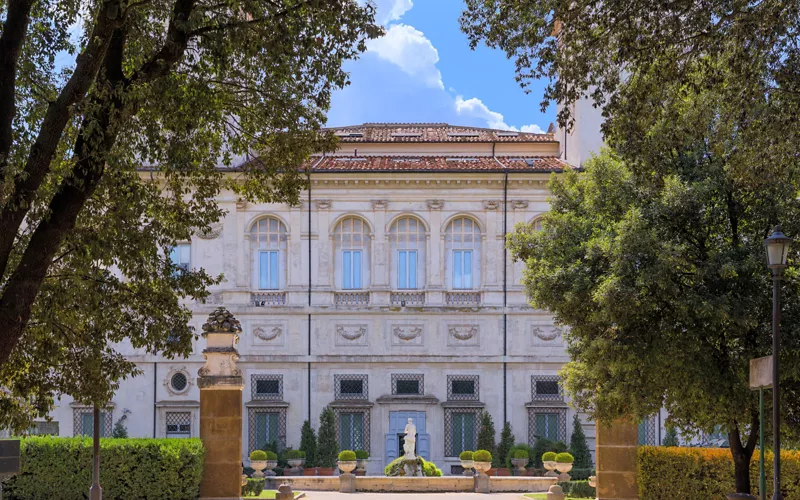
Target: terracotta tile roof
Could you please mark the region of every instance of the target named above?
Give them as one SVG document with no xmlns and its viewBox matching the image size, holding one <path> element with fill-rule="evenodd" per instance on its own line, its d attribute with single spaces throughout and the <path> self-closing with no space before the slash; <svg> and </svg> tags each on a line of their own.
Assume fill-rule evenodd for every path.
<svg viewBox="0 0 800 500">
<path fill-rule="evenodd" d="M 472 127 L 450 125 L 445 123 L 365 123 L 360 125 L 328 128 L 338 137 L 341 142 L 348 143 L 377 143 L 418 142 L 555 142 L 554 133 L 546 133 L 540 134 Z"/>
<path fill-rule="evenodd" d="M 426 156 L 422 157 L 394 156 L 328 156 L 312 158 L 307 167 L 312 167 L 312 172 L 434 172 L 439 171 L 462 172 L 502 172 L 507 170 L 517 172 L 561 172 L 568 164 L 560 159 L 553 157 L 531 157 L 527 158 L 513 157 L 492 157 L 488 156 L 474 157 L 462 157 Z"/>
</svg>

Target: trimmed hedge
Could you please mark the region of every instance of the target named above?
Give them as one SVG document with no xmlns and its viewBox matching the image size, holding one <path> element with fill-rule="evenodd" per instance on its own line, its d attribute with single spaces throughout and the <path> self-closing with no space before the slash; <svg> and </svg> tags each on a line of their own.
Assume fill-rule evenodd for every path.
<svg viewBox="0 0 800 500">
<path fill-rule="evenodd" d="M 640 500 L 658 500 L 670 498 L 698 498 L 718 500 L 724 500 L 726 495 L 735 491 L 734 465 L 730 450 L 725 448 L 649 447 L 638 447 L 638 481 Z M 800 498 L 800 451 L 781 451 L 781 469 L 783 497 L 789 499 Z M 752 494 L 758 496 L 758 450 L 755 450 L 750 465 L 750 470 Z M 767 498 L 772 498 L 772 453 L 768 451 L 765 455 L 765 473 L 767 477 Z"/>
<path fill-rule="evenodd" d="M 101 481 L 104 499 L 109 500 L 141 499 L 146 500 L 193 500 L 199 496 L 199 487 L 203 469 L 205 451 L 199 439 L 124 439 L 104 438 L 100 440 Z M 3 490 L 6 498 L 14 500 L 82 500 L 86 498 L 91 484 L 92 458 L 92 438 L 67 438 L 44 436 L 21 439 L 21 472 L 5 481 Z"/>
<path fill-rule="evenodd" d="M 423 476 L 428 477 L 435 476 L 437 477 L 442 476 L 442 471 L 432 462 L 426 461 L 421 457 L 417 455 L 416 460 L 418 469 L 422 471 Z M 400 456 L 387 465 L 384 470 L 386 476 L 401 476 L 405 474 L 404 466 L 406 462 L 404 457 Z"/>
<path fill-rule="evenodd" d="M 262 492 L 265 486 L 265 478 L 247 478 L 247 484 L 242 487 L 242 492 L 243 496 L 258 497 Z"/>
</svg>

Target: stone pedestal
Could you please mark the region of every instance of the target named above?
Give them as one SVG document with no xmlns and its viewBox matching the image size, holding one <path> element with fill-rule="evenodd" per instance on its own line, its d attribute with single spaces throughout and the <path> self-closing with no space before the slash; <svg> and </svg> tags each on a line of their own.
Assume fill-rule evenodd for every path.
<svg viewBox="0 0 800 500">
<path fill-rule="evenodd" d="M 342 493 L 355 493 L 355 475 L 351 473 L 342 473 L 339 477 L 339 491 Z"/>
<path fill-rule="evenodd" d="M 561 486 L 557 485 L 551 485 L 549 490 L 546 494 L 546 500 L 565 500 L 566 497 Z"/>
<path fill-rule="evenodd" d="M 605 424 L 598 422 L 596 430 L 597 486 L 597 500 L 629 500 L 638 499 L 637 470 L 638 427 L 631 419 L 621 419 L 609 424 Z"/>
<path fill-rule="evenodd" d="M 474 491 L 477 493 L 490 493 L 489 476 L 485 474 L 481 473 L 481 474 L 476 475 L 474 479 L 475 483 L 475 487 Z"/>
<path fill-rule="evenodd" d="M 294 494 L 291 486 L 287 484 L 280 485 L 276 494 L 276 500 L 294 500 Z"/>
<path fill-rule="evenodd" d="M 235 348 L 241 328 L 238 321 L 224 308 L 219 308 L 211 314 L 207 323 L 203 325 L 203 335 L 207 340 L 207 346 L 203 353 L 205 364 L 198 372 L 198 386 L 200 390 L 200 437 L 206 450 L 205 462 L 200 487 L 200 499 L 239 499 L 241 495 L 242 451 L 242 393 L 243 385 L 242 372 L 235 366 L 239 356 Z"/>
</svg>

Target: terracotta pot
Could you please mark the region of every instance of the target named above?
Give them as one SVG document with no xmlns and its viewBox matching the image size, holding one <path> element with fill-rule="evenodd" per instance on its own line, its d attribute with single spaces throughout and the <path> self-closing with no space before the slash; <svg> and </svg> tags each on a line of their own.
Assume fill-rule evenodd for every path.
<svg viewBox="0 0 800 500">
<path fill-rule="evenodd" d="M 324 467 L 317 467 L 317 475 L 320 476 L 332 476 L 334 473 L 334 468 Z"/>
<path fill-rule="evenodd" d="M 508 468 L 498 468 L 494 470 L 496 471 L 493 475 L 500 476 L 510 476 L 510 472 Z"/>
<path fill-rule="evenodd" d="M 315 476 L 316 474 L 316 469 L 315 467 L 311 467 L 309 468 L 304 468 L 303 471 L 302 475 L 305 476 Z"/>
<path fill-rule="evenodd" d="M 344 473 L 350 473 L 355 469 L 357 465 L 357 461 L 355 460 L 351 460 L 353 461 L 338 461 L 338 466 L 340 470 Z"/>
</svg>

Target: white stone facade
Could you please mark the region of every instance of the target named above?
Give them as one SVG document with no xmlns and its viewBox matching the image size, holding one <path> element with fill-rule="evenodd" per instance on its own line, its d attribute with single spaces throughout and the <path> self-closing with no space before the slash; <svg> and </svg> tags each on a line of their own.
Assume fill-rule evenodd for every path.
<svg viewBox="0 0 800 500">
<path fill-rule="evenodd" d="M 311 190 L 303 193 L 301 205 L 244 203 L 228 192 L 218 200 L 228 214 L 211 232 L 190 241 L 190 266 L 225 275 L 225 281 L 213 290 L 207 304 L 192 304 L 197 332 L 213 308 L 225 305 L 242 324 L 239 365 L 244 375 L 243 451 L 247 456 L 259 433 L 276 434 L 282 446 L 299 447 L 301 424 L 308 418 L 317 429 L 319 412 L 330 403 L 336 407 L 338 429 L 362 427 L 366 436 L 343 436 L 344 444 L 370 448 L 369 473 L 378 473 L 400 451 L 396 426 L 413 416 L 418 429 L 417 452 L 436 463 L 447 474 L 458 462 L 455 430 L 474 421 L 466 415 L 484 407 L 493 417 L 498 438 L 505 419 L 511 423 L 517 442 L 534 442 L 530 422 L 534 413 L 555 414 L 539 422 L 566 441 L 570 436 L 574 411 L 551 383 L 566 360 L 562 335 L 547 312 L 529 307 L 521 283 L 523 266 L 504 256 L 504 235 L 518 223 L 529 223 L 548 210 L 546 185 L 550 170 L 506 170 L 502 167 L 491 171 L 311 171 Z M 205 341 L 200 337 L 188 359 L 170 360 L 121 346 L 144 374 L 123 382 L 109 411 L 114 422 L 128 410 L 125 424 L 131 437 L 198 436 L 200 390 L 196 386 Z M 490 160 L 505 146 L 506 156 L 557 157 L 560 145 L 550 136 L 533 141 L 468 143 L 418 142 L 357 144 L 358 154 L 396 156 L 470 155 Z M 63 436 L 81 432 L 80 411 L 65 396 L 53 415 Z M 454 258 L 467 262 L 461 253 L 465 231 L 469 233 L 471 280 L 455 277 Z M 407 259 L 401 274 L 398 251 L 415 250 L 416 273 L 410 278 Z M 590 448 L 594 448 L 594 427 L 584 418 Z M 354 146 L 344 141 L 338 155 L 353 156 Z M 342 236 L 342 221 L 359 221 Z M 392 394 L 413 389 L 422 386 L 421 395 Z M 416 221 L 398 232 L 398 220 Z M 460 222 L 459 237 L 452 237 L 455 221 Z M 346 270 L 353 288 L 344 289 Z M 467 394 L 472 383 L 476 396 Z M 361 251 L 357 258 L 346 251 Z"/>
</svg>

